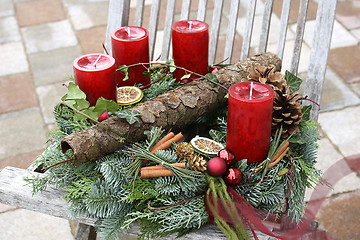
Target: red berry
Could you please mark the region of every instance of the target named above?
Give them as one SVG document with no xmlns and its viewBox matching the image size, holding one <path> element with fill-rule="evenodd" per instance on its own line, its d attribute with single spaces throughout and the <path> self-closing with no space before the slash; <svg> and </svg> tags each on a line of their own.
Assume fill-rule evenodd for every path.
<svg viewBox="0 0 360 240">
<path fill-rule="evenodd" d="M 232 154 L 230 150 L 226 149 L 223 149 L 218 152 L 218 157 L 222 158 L 226 163 L 228 166 L 232 164 L 234 162 L 235 158 L 233 154 Z"/>
<path fill-rule="evenodd" d="M 227 170 L 227 166 L 224 160 L 218 157 L 213 157 L 215 158 L 210 159 L 207 164 L 207 170 L 211 176 L 218 177 L 222 176 L 226 171 Z"/>
<path fill-rule="evenodd" d="M 235 168 L 229 168 L 225 173 L 224 178 L 225 182 L 229 185 L 234 186 L 238 184 L 239 184 L 242 179 L 242 174 L 239 169 Z"/>
<path fill-rule="evenodd" d="M 211 69 L 211 73 L 214 73 L 220 70 L 221 68 L 218 66 L 213 66 Z"/>
<path fill-rule="evenodd" d="M 100 122 L 110 117 L 110 114 L 109 116 L 108 111 L 106 111 L 101 115 L 99 115 L 98 120 Z"/>
</svg>

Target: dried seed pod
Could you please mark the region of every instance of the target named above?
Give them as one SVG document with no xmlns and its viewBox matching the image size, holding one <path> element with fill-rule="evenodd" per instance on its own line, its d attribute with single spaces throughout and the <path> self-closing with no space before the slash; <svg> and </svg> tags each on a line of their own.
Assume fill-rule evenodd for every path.
<svg viewBox="0 0 360 240">
<path fill-rule="evenodd" d="M 194 154 L 189 160 L 189 165 L 192 170 L 195 171 L 203 172 L 206 171 L 207 167 L 207 162 L 204 158 L 204 157 L 198 154 Z"/>
<path fill-rule="evenodd" d="M 194 154 L 194 150 L 192 146 L 188 143 L 186 142 L 182 142 L 178 144 L 177 143 L 176 150 L 176 154 L 178 158 L 189 160 L 192 156 Z"/>
</svg>

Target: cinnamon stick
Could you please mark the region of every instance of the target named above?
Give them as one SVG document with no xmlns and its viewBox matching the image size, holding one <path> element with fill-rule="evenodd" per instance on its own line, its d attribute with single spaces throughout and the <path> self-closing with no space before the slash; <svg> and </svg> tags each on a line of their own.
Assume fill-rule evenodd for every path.
<svg viewBox="0 0 360 240">
<path fill-rule="evenodd" d="M 163 150 L 167 149 L 172 146 L 173 142 L 177 143 L 178 142 L 183 138 L 183 134 L 181 133 L 176 134 L 175 136 L 159 145 L 157 148 L 153 148 L 151 151 L 151 153 L 155 154 L 154 153 L 159 150 Z"/>
<path fill-rule="evenodd" d="M 279 146 L 277 151 L 275 155 L 273 157 L 270 162 L 272 162 L 279 158 L 280 155 L 287 149 L 289 145 L 289 141 L 288 140 L 284 140 L 280 146 Z"/>
<path fill-rule="evenodd" d="M 150 150 L 151 152 L 154 149 L 158 148 L 159 146 L 168 140 L 169 140 L 175 136 L 176 135 L 172 132 L 170 132 L 166 135 L 155 144 Z"/>
<path fill-rule="evenodd" d="M 268 165 L 268 169 L 270 169 L 276 165 L 284 156 L 287 152 L 288 152 L 289 148 L 288 146 L 280 155 L 280 156 Z"/>
<path fill-rule="evenodd" d="M 143 166 L 140 170 L 140 178 L 146 178 L 157 177 L 174 176 L 174 174 L 167 168 L 163 166 L 159 165 L 156 166 L 144 167 Z M 185 168 L 187 164 L 183 163 L 173 163 L 175 164 L 170 164 L 177 167 Z"/>
</svg>

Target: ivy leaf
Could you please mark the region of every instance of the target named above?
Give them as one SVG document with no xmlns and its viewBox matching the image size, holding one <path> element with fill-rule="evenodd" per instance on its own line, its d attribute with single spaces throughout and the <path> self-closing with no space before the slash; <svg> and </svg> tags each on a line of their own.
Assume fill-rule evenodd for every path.
<svg viewBox="0 0 360 240">
<path fill-rule="evenodd" d="M 296 91 L 299 91 L 300 87 L 302 83 L 302 79 L 299 78 L 288 71 L 286 69 L 285 75 L 285 79 L 287 83 L 290 87 L 290 93 L 292 93 Z"/>
<path fill-rule="evenodd" d="M 142 115 L 137 111 L 128 109 L 124 109 L 126 110 L 115 112 L 114 115 L 115 115 L 119 118 L 124 118 L 130 124 L 134 124 L 135 122 L 139 122 L 140 124 L 140 119 L 137 117 Z"/>
<path fill-rule="evenodd" d="M 70 82 L 69 81 L 68 92 L 65 99 L 63 99 L 65 96 L 62 99 L 63 101 L 67 99 L 86 99 L 86 94 L 81 90 L 79 86 L 74 83 Z"/>
<path fill-rule="evenodd" d="M 312 108 L 312 106 L 310 105 L 306 106 L 303 106 L 302 111 L 303 116 L 302 119 L 304 121 L 310 120 L 310 112 Z"/>
<path fill-rule="evenodd" d="M 211 86 L 212 87 L 216 87 L 216 84 L 214 84 L 219 82 L 216 75 L 212 73 L 207 73 L 205 76 L 212 81 L 209 81 L 209 83 Z"/>
<path fill-rule="evenodd" d="M 120 107 L 119 104 L 111 100 L 103 99 L 105 98 L 101 97 L 97 100 L 94 110 L 99 115 L 103 114 L 106 111 L 112 112 L 116 112 Z"/>
<path fill-rule="evenodd" d="M 77 99 L 76 101 L 75 99 L 73 105 L 76 109 L 81 110 L 89 108 L 90 104 L 87 100 L 83 99 Z"/>
<path fill-rule="evenodd" d="M 119 68 L 121 72 L 122 71 L 125 75 L 122 81 L 124 81 L 128 80 L 129 77 L 128 74 L 129 67 L 128 69 L 127 65 L 119 65 L 118 70 Z"/>
<path fill-rule="evenodd" d="M 190 78 L 191 74 L 185 74 L 187 75 L 183 75 L 180 80 L 182 80 Z"/>
</svg>

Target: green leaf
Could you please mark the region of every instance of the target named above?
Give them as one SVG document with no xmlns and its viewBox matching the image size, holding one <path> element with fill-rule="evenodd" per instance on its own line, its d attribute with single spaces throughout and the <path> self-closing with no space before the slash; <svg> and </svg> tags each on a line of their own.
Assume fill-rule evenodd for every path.
<svg viewBox="0 0 360 240">
<path fill-rule="evenodd" d="M 213 129 L 212 128 L 209 132 L 209 134 L 211 137 L 213 139 L 218 142 L 225 142 L 226 140 L 226 133 Z"/>
<path fill-rule="evenodd" d="M 278 174 L 279 175 L 281 175 L 286 173 L 290 170 L 288 168 L 284 168 L 280 170 Z M 275 179 L 276 180 L 281 180 L 282 176 L 280 176 Z"/>
<path fill-rule="evenodd" d="M 174 60 L 171 60 L 169 65 L 170 65 L 169 69 L 170 73 L 172 73 L 176 70 L 176 66 L 175 65 Z"/>
<path fill-rule="evenodd" d="M 124 81 L 128 80 L 129 77 L 128 74 L 129 67 L 128 69 L 127 65 L 121 65 L 117 68 L 121 70 L 119 71 L 122 71 L 125 75 L 122 81 Z"/>
<path fill-rule="evenodd" d="M 185 74 L 187 75 L 183 75 L 180 80 L 182 80 L 190 78 L 191 74 Z"/>
<path fill-rule="evenodd" d="M 305 144 L 307 143 L 306 138 L 305 140 L 302 136 L 298 135 L 293 135 L 289 140 L 290 143 Z"/>
<path fill-rule="evenodd" d="M 209 83 L 212 87 L 216 87 L 216 84 L 214 84 L 219 82 L 216 75 L 212 73 L 207 73 L 205 76 L 209 79 L 210 79 Z"/>
<path fill-rule="evenodd" d="M 83 99 L 77 99 L 76 101 L 75 99 L 73 105 L 76 109 L 81 110 L 89 108 L 90 104 L 87 100 Z M 70 101 L 72 101 L 71 99 Z"/>
<path fill-rule="evenodd" d="M 79 86 L 74 83 L 70 82 L 69 81 L 68 91 L 66 99 L 86 99 L 86 95 L 79 87 Z"/>
<path fill-rule="evenodd" d="M 112 112 L 116 112 L 120 107 L 119 104 L 111 100 L 103 99 L 105 98 L 101 97 L 97 100 L 94 111 L 98 113 L 98 115 L 100 115 L 104 113 L 106 111 Z"/>
<path fill-rule="evenodd" d="M 310 119 L 310 112 L 312 108 L 312 106 L 310 105 L 306 106 L 303 106 L 302 110 L 303 118 L 302 116 L 302 121 L 306 121 Z"/>
<path fill-rule="evenodd" d="M 299 78 L 288 71 L 286 71 L 285 74 L 285 79 L 290 87 L 290 93 L 292 93 L 296 91 L 299 91 L 300 87 L 302 83 L 302 79 Z"/>
<path fill-rule="evenodd" d="M 118 118 L 122 118 L 126 119 L 129 124 L 134 124 L 135 122 L 139 122 L 140 124 L 140 119 L 137 117 L 142 115 L 137 111 L 128 109 L 126 109 L 122 111 L 115 112 L 115 114 Z"/>
</svg>

